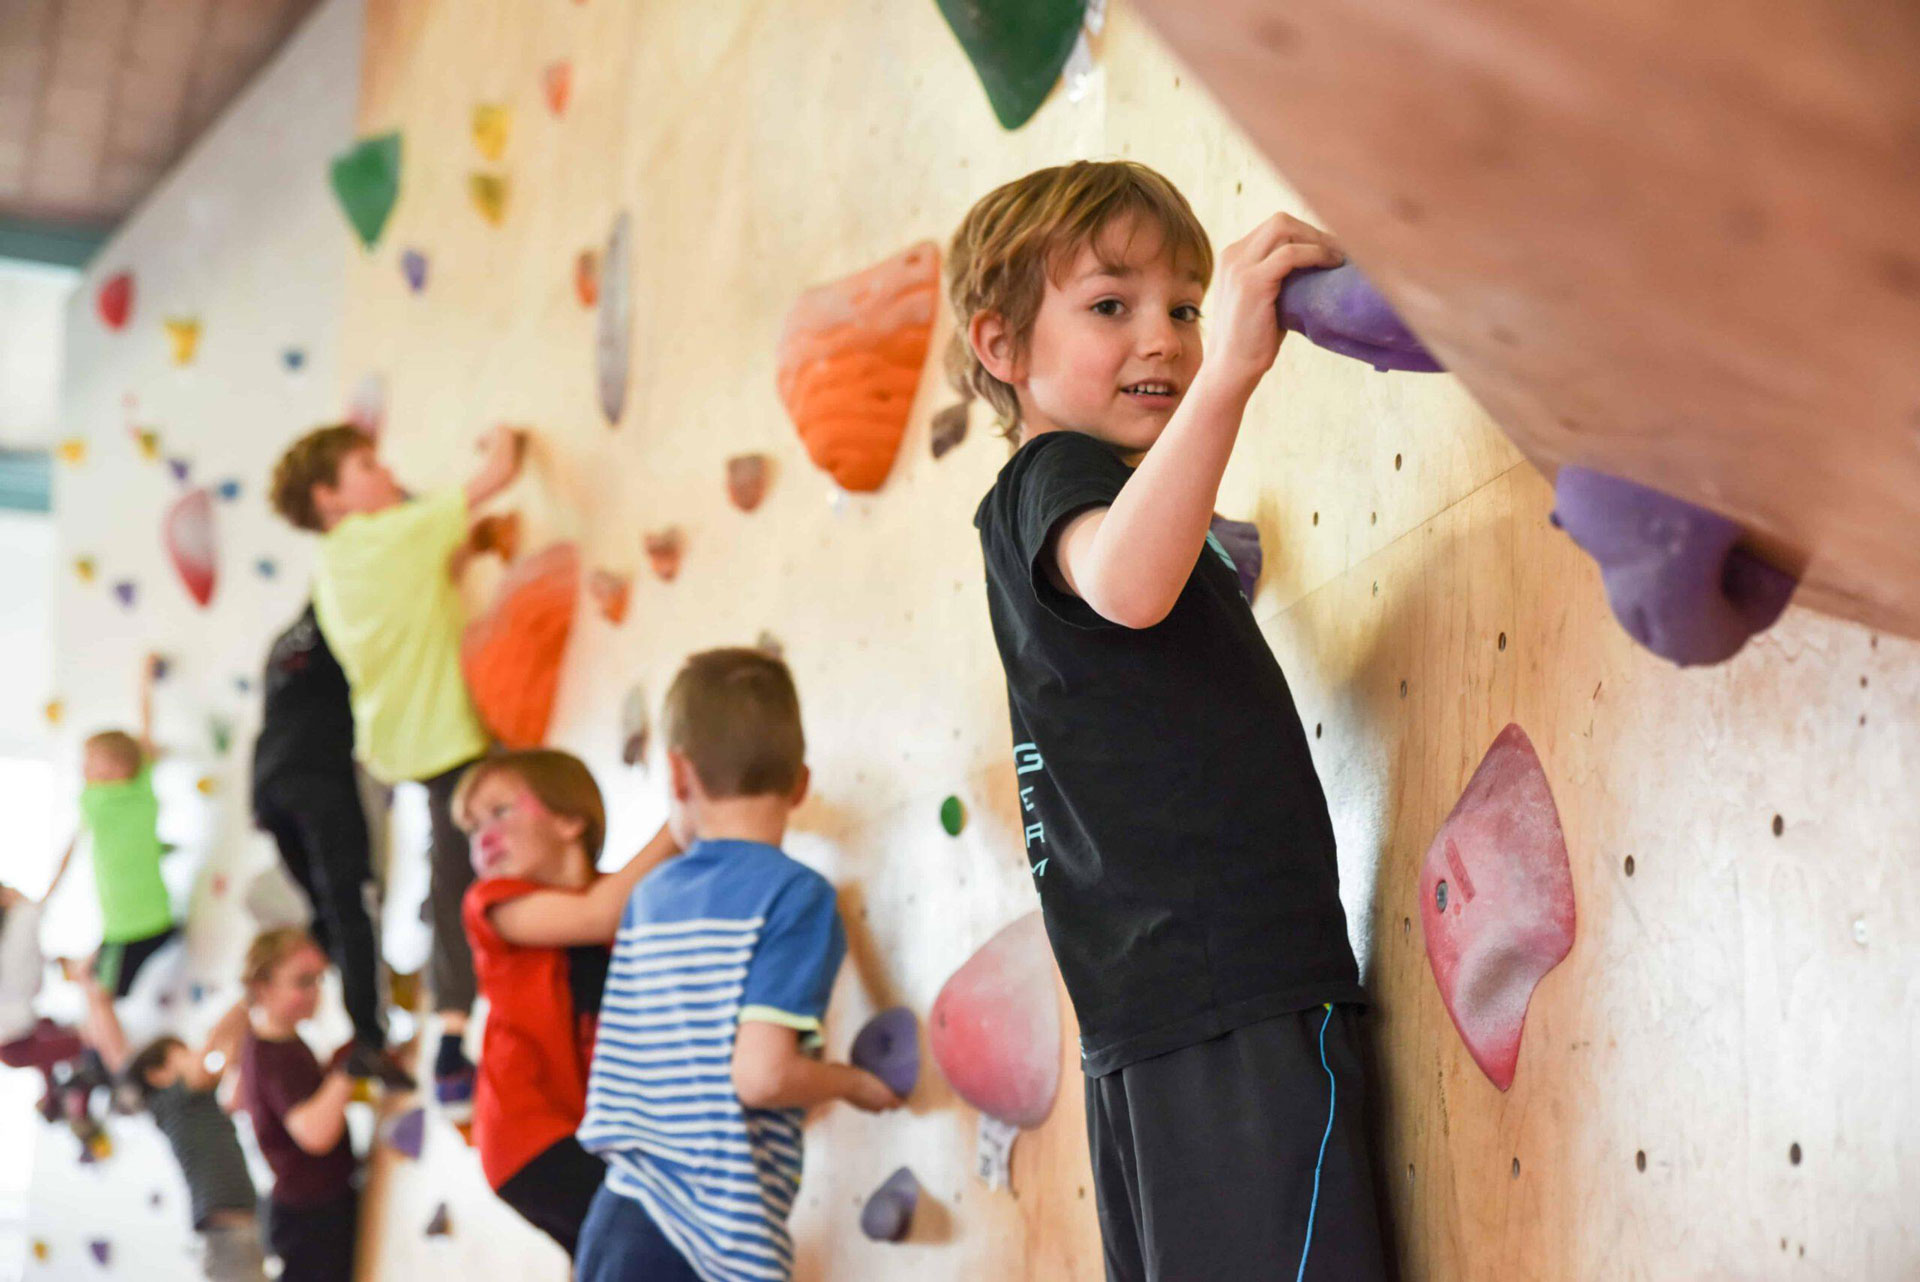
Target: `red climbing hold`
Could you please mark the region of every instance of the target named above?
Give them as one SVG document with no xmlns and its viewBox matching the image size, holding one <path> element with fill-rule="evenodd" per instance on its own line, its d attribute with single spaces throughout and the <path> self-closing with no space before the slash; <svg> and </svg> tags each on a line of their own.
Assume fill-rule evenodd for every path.
<svg viewBox="0 0 1920 1282">
<path fill-rule="evenodd" d="M 217 568 L 212 497 L 205 488 L 197 488 L 182 495 L 169 509 L 163 521 L 163 542 L 174 567 L 188 592 L 199 606 L 206 607 L 210 602 L 216 588 Z"/>
<path fill-rule="evenodd" d="M 935 1000 L 928 1025 L 929 1042 L 936 1061 L 961 1097 L 984 1113 L 1020 1127 L 1037 1127 L 1052 1111 L 1061 1072 L 1061 1027 L 1053 982 L 1054 964 L 1040 914 L 1034 911 L 1001 930 L 951 976 Z"/>
<path fill-rule="evenodd" d="M 512 749 L 537 747 L 544 742 L 558 685 L 560 669 L 571 630 L 580 578 L 579 556 L 574 543 L 558 543 L 526 558 L 505 574 L 493 603 L 467 626 L 462 645 L 462 665 L 474 703 L 485 724 L 501 743 Z"/>
<path fill-rule="evenodd" d="M 1474 1060 L 1501 1091 L 1511 1086 L 1531 995 L 1541 978 L 1567 955 L 1575 936 L 1575 904 L 1566 843 L 1546 774 L 1528 737 L 1518 725 L 1509 724 L 1497 737 L 1427 852 L 1420 875 L 1421 917 L 1427 953 L 1444 1004 Z"/>
<path fill-rule="evenodd" d="M 124 328 L 130 316 L 133 301 L 134 285 L 130 272 L 123 271 L 116 274 L 103 283 L 96 297 L 97 308 L 102 321 L 112 330 L 118 331 Z"/>
</svg>

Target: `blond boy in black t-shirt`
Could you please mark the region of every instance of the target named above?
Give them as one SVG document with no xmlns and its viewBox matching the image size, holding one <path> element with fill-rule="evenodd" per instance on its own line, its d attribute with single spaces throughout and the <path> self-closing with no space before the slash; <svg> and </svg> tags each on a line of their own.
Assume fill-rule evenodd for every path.
<svg viewBox="0 0 1920 1282">
<path fill-rule="evenodd" d="M 1209 531 L 1217 492 L 1249 398 L 1278 355 L 1277 292 L 1290 270 L 1338 266 L 1344 256 L 1327 234 L 1280 214 L 1225 251 L 1214 295 L 1214 354 L 1202 364 L 1200 306 L 1213 273 L 1212 248 L 1187 203 L 1165 178 L 1139 164 L 1082 162 L 1034 173 L 990 193 L 964 219 L 947 256 L 959 381 L 992 405 L 1019 447 L 978 509 L 992 622 L 1006 673 L 1027 856 L 1054 949 L 1081 1025 L 1091 1151 L 1109 1278 L 1129 1282 L 1268 1277 L 1377 1278 L 1386 1269 L 1362 1108 L 1361 989 L 1347 936 L 1328 809 L 1286 681 L 1255 622 L 1230 556 Z"/>
</svg>

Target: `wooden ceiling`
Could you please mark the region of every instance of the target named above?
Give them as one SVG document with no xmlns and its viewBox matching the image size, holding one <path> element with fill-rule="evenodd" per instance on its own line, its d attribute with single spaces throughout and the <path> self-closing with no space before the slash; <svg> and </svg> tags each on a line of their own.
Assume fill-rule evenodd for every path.
<svg viewBox="0 0 1920 1282">
<path fill-rule="evenodd" d="M 0 220 L 68 228 L 109 229 L 124 216 L 237 93 L 314 6 L 317 0 L 0 0 Z"/>
</svg>

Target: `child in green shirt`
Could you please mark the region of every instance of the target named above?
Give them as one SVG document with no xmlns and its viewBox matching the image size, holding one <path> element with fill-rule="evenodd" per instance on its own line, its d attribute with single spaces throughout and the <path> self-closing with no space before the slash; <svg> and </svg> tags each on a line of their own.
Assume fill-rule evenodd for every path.
<svg viewBox="0 0 1920 1282">
<path fill-rule="evenodd" d="M 484 754 L 490 741 L 467 690 L 459 661 L 464 618 L 456 580 L 470 541 L 470 511 L 505 488 L 519 472 L 522 434 L 502 426 L 485 436 L 483 464 L 464 486 L 409 497 L 380 460 L 371 439 L 350 425 L 316 429 L 294 443 L 277 464 L 270 490 L 275 509 L 295 527 L 319 534 L 312 599 L 320 629 L 348 679 L 357 753 L 370 773 L 383 782 L 417 781 L 426 787 L 432 828 L 429 902 L 433 938 L 429 977 L 443 1032 L 434 1067 L 437 1097 L 456 1119 L 470 1110 L 475 1071 L 461 1046 L 475 989 L 472 961 L 461 919 L 461 901 L 473 878 L 465 838 L 451 817 L 452 793 L 465 768 Z"/>
</svg>

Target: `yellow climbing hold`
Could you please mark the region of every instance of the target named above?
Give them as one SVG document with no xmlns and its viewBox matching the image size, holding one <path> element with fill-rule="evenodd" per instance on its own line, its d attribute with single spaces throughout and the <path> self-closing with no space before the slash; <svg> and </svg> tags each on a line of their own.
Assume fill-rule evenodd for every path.
<svg viewBox="0 0 1920 1282">
<path fill-rule="evenodd" d="M 58 725 L 64 717 L 64 704 L 62 700 L 54 699 L 46 703 L 43 708 L 43 714 L 49 725 Z"/>
<path fill-rule="evenodd" d="M 469 187 L 471 198 L 476 208 L 491 225 L 498 226 L 503 222 L 508 191 L 506 177 L 477 171 L 470 174 Z"/>
<path fill-rule="evenodd" d="M 50 1256 L 50 1247 L 44 1239 L 35 1238 L 32 1243 L 32 1253 L 36 1261 L 45 1262 Z"/>
<path fill-rule="evenodd" d="M 512 116 L 511 108 L 503 104 L 484 103 L 475 107 L 472 119 L 472 133 L 476 148 L 487 161 L 496 162 L 503 157 L 509 139 Z"/>
<path fill-rule="evenodd" d="M 193 363 L 201 333 L 201 324 L 196 318 L 176 317 L 164 320 L 165 329 L 171 344 L 173 361 L 178 366 L 186 366 Z"/>
<path fill-rule="evenodd" d="M 61 442 L 58 447 L 58 455 L 63 462 L 72 465 L 78 465 L 85 462 L 87 455 L 87 442 L 82 438 L 70 438 Z"/>
<path fill-rule="evenodd" d="M 151 428 L 130 428 L 130 432 L 143 459 L 149 462 L 159 461 L 161 450 L 161 440 L 158 432 Z"/>
<path fill-rule="evenodd" d="M 201 794 L 210 796 L 218 789 L 218 782 L 213 776 L 203 775 L 196 781 L 196 787 Z"/>
</svg>

